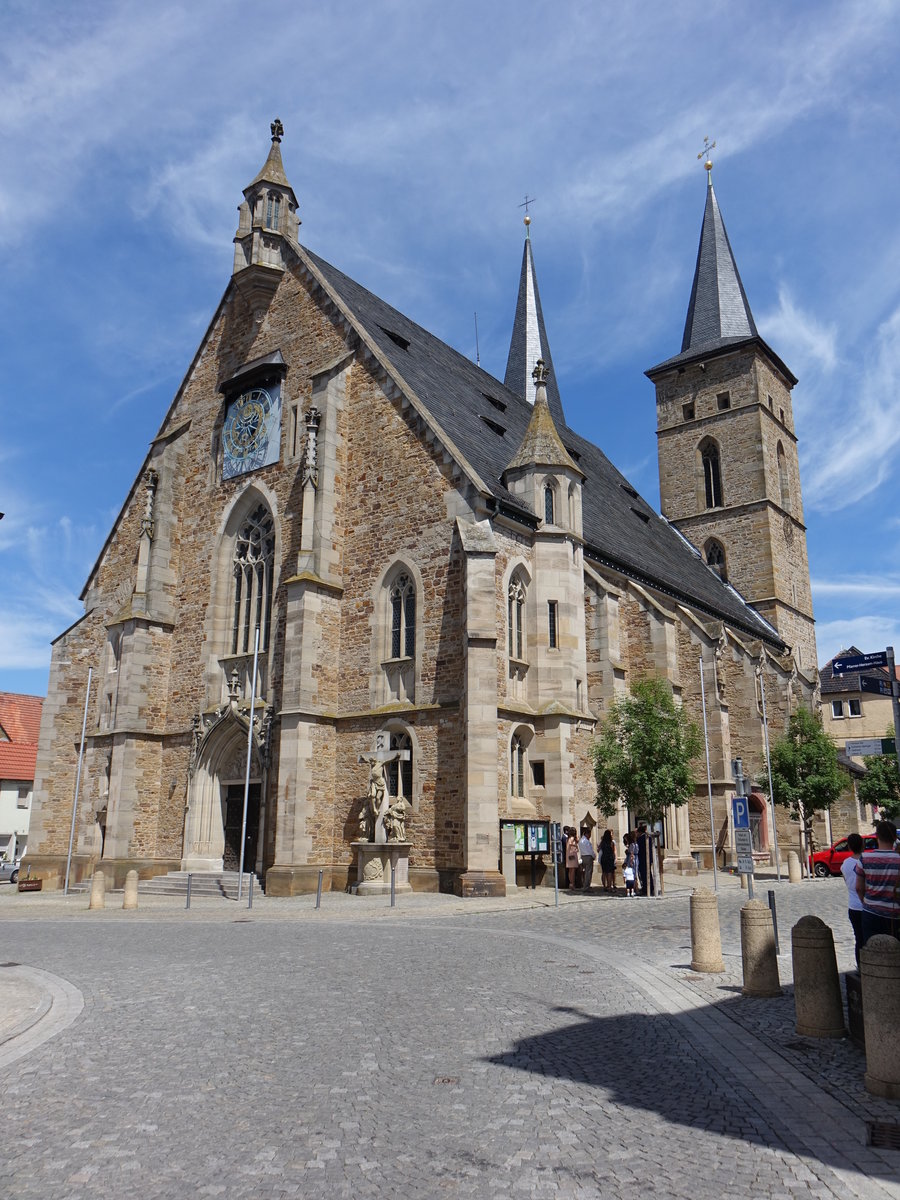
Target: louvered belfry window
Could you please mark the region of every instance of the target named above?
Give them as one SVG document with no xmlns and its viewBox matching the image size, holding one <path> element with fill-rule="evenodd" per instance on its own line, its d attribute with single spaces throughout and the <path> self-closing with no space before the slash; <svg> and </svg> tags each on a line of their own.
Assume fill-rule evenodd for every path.
<svg viewBox="0 0 900 1200">
<path fill-rule="evenodd" d="M 233 563 L 234 581 L 234 604 L 232 654 L 253 653 L 256 626 L 260 628 L 260 650 L 264 652 L 269 646 L 274 575 L 275 539 L 273 518 L 267 507 L 261 503 L 243 523 L 236 538 Z"/>
</svg>

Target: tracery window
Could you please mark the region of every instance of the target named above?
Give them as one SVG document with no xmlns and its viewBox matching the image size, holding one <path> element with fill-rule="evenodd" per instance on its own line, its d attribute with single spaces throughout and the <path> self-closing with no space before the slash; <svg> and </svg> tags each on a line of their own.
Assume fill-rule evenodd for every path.
<svg viewBox="0 0 900 1200">
<path fill-rule="evenodd" d="M 713 441 L 709 440 L 700 445 L 703 470 L 706 508 L 722 507 L 722 491 L 720 457 L 718 446 Z"/>
<path fill-rule="evenodd" d="M 514 576 L 510 582 L 508 592 L 508 652 L 510 657 L 520 660 L 524 660 L 525 641 L 525 605 L 526 593 L 524 584 L 520 576 Z"/>
<path fill-rule="evenodd" d="M 280 198 L 277 194 L 269 193 L 267 200 L 266 226 L 274 229 L 278 227 L 280 208 Z"/>
<path fill-rule="evenodd" d="M 706 562 L 724 581 L 727 580 L 727 573 L 725 553 L 723 547 L 718 541 L 710 540 L 706 546 Z"/>
<path fill-rule="evenodd" d="M 260 631 L 259 649 L 264 652 L 269 646 L 274 576 L 275 538 L 273 517 L 265 504 L 260 504 L 241 525 L 236 538 L 233 561 L 234 591 L 232 654 L 252 653 L 254 648 L 254 631 L 258 627 Z"/>
<path fill-rule="evenodd" d="M 413 763 L 412 742 L 409 734 L 404 732 L 391 733 L 390 740 L 390 749 L 408 753 L 408 758 L 388 762 L 386 769 L 386 779 L 388 795 L 394 798 L 402 797 L 411 803 L 412 799 L 413 777 Z"/>
<path fill-rule="evenodd" d="M 416 620 L 415 587 L 409 575 L 402 573 L 396 577 L 390 589 L 391 627 L 391 658 L 415 657 L 415 626 Z"/>
<path fill-rule="evenodd" d="M 552 486 L 548 484 L 544 489 L 544 522 L 547 524 L 554 524 L 554 511 L 555 503 L 554 490 Z"/>
<path fill-rule="evenodd" d="M 517 798 L 523 798 L 525 794 L 525 748 L 520 735 L 514 735 L 511 741 L 510 750 L 510 795 Z"/>
</svg>

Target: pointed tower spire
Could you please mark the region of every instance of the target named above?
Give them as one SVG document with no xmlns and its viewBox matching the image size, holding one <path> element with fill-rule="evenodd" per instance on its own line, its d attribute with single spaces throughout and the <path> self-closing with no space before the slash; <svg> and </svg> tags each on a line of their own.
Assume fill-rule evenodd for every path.
<svg viewBox="0 0 900 1200">
<path fill-rule="evenodd" d="M 504 383 L 511 391 L 524 398 L 531 404 L 535 403 L 536 387 L 531 375 L 535 364 L 540 358 L 545 363 L 549 374 L 547 389 L 549 406 L 555 422 L 565 427 L 565 418 L 553 366 L 541 305 L 534 265 L 530 235 L 531 217 L 525 214 L 526 232 L 516 310 Z"/>
<path fill-rule="evenodd" d="M 273 276 L 268 291 L 274 286 L 274 272 L 283 272 L 287 259 L 287 241 L 296 241 L 300 222 L 297 212 L 297 198 L 285 174 L 279 145 L 285 130 L 277 117 L 271 124 L 271 144 L 267 158 L 262 168 L 243 192 L 244 200 L 239 209 L 239 227 L 235 237 L 234 277 L 251 271 L 242 282 L 246 285 L 252 282 L 254 289 L 267 273 Z"/>
<path fill-rule="evenodd" d="M 707 160 L 707 195 L 697 259 L 682 345 L 682 352 L 714 349 L 738 339 L 758 337 L 757 330 L 730 245 L 712 183 L 711 162 Z"/>
</svg>

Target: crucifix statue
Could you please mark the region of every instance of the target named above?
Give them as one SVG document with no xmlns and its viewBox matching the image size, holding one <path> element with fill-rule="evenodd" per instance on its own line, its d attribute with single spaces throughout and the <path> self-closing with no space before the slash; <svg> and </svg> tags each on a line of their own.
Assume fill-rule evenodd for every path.
<svg viewBox="0 0 900 1200">
<path fill-rule="evenodd" d="M 361 817 L 360 840 L 382 843 L 405 840 L 405 814 L 408 804 L 402 796 L 391 802 L 385 776 L 386 763 L 408 761 L 411 753 L 407 750 L 390 749 L 390 735 L 385 731 L 379 731 L 376 735 L 374 752 L 360 755 L 358 761 L 369 765 L 369 776 L 367 798 Z"/>
</svg>

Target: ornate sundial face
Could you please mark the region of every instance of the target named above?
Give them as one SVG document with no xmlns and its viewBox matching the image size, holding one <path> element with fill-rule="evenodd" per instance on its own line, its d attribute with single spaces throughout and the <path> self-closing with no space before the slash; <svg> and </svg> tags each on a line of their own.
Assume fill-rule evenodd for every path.
<svg viewBox="0 0 900 1200">
<path fill-rule="evenodd" d="M 277 384 L 269 388 L 257 387 L 248 390 L 229 403 L 226 413 L 223 432 L 223 480 L 253 471 L 276 461 L 279 453 L 280 427 L 280 388 Z"/>
</svg>

